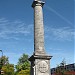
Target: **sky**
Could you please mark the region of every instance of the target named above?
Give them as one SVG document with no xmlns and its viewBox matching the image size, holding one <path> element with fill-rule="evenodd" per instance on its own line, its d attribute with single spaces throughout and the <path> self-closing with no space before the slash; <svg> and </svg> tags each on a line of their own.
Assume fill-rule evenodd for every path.
<svg viewBox="0 0 75 75">
<path fill-rule="evenodd" d="M 16 65 L 19 59 L 23 53 L 28 54 L 30 57 L 33 54 L 34 50 L 34 29 L 33 31 L 34 25 L 34 15 L 33 8 L 31 7 L 33 0 L 0 0 L 0 50 L 2 50 L 4 55 L 8 57 L 9 57 L 9 62 Z M 62 62 L 63 59 L 65 59 L 67 65 L 68 64 L 75 63 L 75 52 L 74 45 L 75 39 L 74 22 L 74 6 L 75 0 L 44 0 L 45 2 L 45 4 L 43 8 L 44 21 L 45 41 L 45 50 L 47 54 L 53 56 L 50 63 L 51 67 L 51 68 L 55 67 Z M 0 57 L 2 55 L 1 51 L 0 53 Z"/>
</svg>

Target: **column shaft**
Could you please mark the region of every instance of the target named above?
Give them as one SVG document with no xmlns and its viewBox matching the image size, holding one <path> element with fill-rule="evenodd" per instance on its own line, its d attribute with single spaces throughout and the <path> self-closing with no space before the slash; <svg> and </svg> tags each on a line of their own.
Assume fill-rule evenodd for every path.
<svg viewBox="0 0 75 75">
<path fill-rule="evenodd" d="M 41 4 L 37 4 L 34 8 L 34 48 L 35 54 L 38 53 L 36 54 L 44 53 L 44 29 L 43 20 L 43 16 L 42 5 Z"/>
</svg>

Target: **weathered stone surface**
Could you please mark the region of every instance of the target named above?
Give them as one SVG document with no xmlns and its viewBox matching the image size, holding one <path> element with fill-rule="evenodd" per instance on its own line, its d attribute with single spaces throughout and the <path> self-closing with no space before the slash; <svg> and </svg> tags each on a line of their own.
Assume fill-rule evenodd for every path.
<svg viewBox="0 0 75 75">
<path fill-rule="evenodd" d="M 50 75 L 50 62 L 51 56 L 38 55 L 32 55 L 29 59 L 31 62 L 31 73 L 30 71 L 31 75 Z"/>
<path fill-rule="evenodd" d="M 51 56 L 48 56 L 45 51 L 44 44 L 44 30 L 43 17 L 43 13 L 42 8 L 44 4 L 45 3 L 40 0 L 35 0 L 32 5 L 32 6 L 34 9 L 34 53 L 33 54 L 29 59 L 31 62 L 31 73 L 30 71 L 31 74 L 29 75 L 50 75 L 50 62 Z"/>
<path fill-rule="evenodd" d="M 44 32 L 43 19 L 43 14 L 41 5 L 38 5 L 34 7 L 34 26 L 35 24 L 34 29 L 34 46 L 35 44 L 34 48 L 35 54 L 41 54 L 39 53 L 43 54 L 41 52 L 45 53 L 44 50 Z"/>
</svg>

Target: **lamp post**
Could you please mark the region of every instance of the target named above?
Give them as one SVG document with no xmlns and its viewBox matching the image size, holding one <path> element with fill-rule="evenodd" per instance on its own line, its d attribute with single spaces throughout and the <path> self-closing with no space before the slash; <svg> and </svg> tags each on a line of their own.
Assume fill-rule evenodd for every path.
<svg viewBox="0 0 75 75">
<path fill-rule="evenodd" d="M 3 72 L 5 71 L 1 70 L 3 65 L 3 51 L 1 49 L 0 52 L 2 52 L 2 55 L 0 65 L 0 74 L 3 75 L 5 73 Z"/>
<path fill-rule="evenodd" d="M 1 49 L 0 52 L 2 52 L 1 60 L 1 64 L 3 64 L 3 51 Z"/>
<path fill-rule="evenodd" d="M 0 52 L 2 52 L 2 58 L 3 56 L 3 51 L 1 49 Z"/>
<path fill-rule="evenodd" d="M 0 64 L 3 65 L 3 51 L 1 49 L 0 52 L 2 52 L 2 55 L 0 60 Z"/>
</svg>

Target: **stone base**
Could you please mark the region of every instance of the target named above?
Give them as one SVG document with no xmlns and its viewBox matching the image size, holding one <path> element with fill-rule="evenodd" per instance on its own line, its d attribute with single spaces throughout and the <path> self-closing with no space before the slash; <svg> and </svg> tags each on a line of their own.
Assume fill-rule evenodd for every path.
<svg viewBox="0 0 75 75">
<path fill-rule="evenodd" d="M 30 75 L 51 75 L 50 72 L 50 60 L 52 56 L 39 55 L 32 55 L 29 59 L 29 60 L 31 63 L 31 70 Z"/>
</svg>

